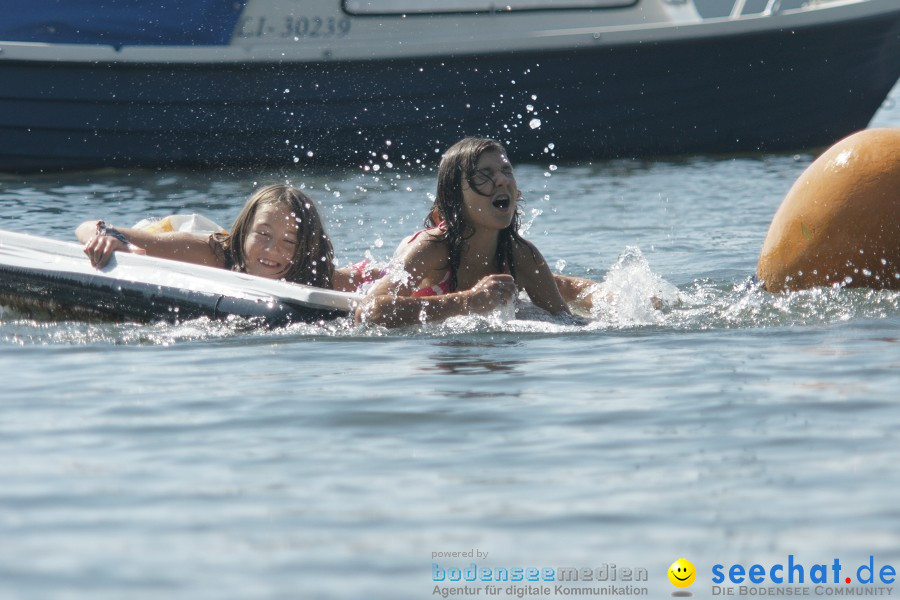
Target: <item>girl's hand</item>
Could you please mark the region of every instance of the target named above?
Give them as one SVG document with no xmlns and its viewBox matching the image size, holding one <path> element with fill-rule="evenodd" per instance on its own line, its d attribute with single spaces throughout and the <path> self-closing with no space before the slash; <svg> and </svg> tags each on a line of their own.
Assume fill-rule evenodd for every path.
<svg viewBox="0 0 900 600">
<path fill-rule="evenodd" d="M 118 251 L 132 252 L 136 254 L 146 254 L 146 251 L 132 244 L 126 244 L 120 240 L 114 237 L 106 235 L 95 235 L 88 240 L 84 247 L 83 251 L 90 259 L 92 266 L 99 269 L 104 267 L 109 261 L 113 252 Z"/>
<path fill-rule="evenodd" d="M 482 278 L 476 285 L 466 292 L 468 296 L 466 302 L 466 307 L 468 311 L 476 313 L 487 313 L 500 308 L 515 300 L 518 294 L 518 290 L 512 276 L 507 274 L 494 274 Z"/>
</svg>

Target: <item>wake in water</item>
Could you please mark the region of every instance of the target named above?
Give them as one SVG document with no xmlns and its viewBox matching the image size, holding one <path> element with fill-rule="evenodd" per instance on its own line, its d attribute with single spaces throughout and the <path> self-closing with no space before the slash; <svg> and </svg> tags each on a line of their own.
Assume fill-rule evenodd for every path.
<svg viewBox="0 0 900 600">
<path fill-rule="evenodd" d="M 708 281 L 696 281 L 681 292 L 686 302 L 666 316 L 666 325 L 671 328 L 696 330 L 730 328 L 758 328 L 824 325 L 859 319 L 883 319 L 900 317 L 900 291 L 847 288 L 837 285 L 827 288 L 816 288 L 784 294 L 773 294 L 763 291 L 760 285 L 749 278 L 726 289 Z"/>
<path fill-rule="evenodd" d="M 652 271 L 648 262 L 637 247 L 627 247 L 608 271 L 604 280 L 593 292 L 593 309 L 590 314 L 590 329 L 607 329 L 657 326 L 666 329 L 697 331 L 710 329 L 800 326 L 835 323 L 861 318 L 883 319 L 900 316 L 900 291 L 848 288 L 838 285 L 826 288 L 816 288 L 784 294 L 767 293 L 749 276 L 740 282 L 726 284 L 701 279 L 679 288 Z"/>
<path fill-rule="evenodd" d="M 9 311 L 0 310 L 0 345 L 28 346 L 61 344 L 70 345 L 142 345 L 165 346 L 196 341 L 239 340 L 244 343 L 254 338 L 264 342 L 286 336 L 327 336 L 351 334 L 354 326 L 351 319 L 345 318 L 312 324 L 300 323 L 278 329 L 270 329 L 240 317 L 221 321 L 202 318 L 175 323 L 159 322 L 149 324 L 70 321 L 50 321 L 19 317 Z"/>
<path fill-rule="evenodd" d="M 553 316 L 535 307 L 522 296 L 516 306 L 510 305 L 489 315 L 456 316 L 444 321 L 392 330 L 370 325 L 357 325 L 350 317 L 310 324 L 302 323 L 279 329 L 267 329 L 244 319 L 213 321 L 205 318 L 178 323 L 121 324 L 37 320 L 0 308 L 0 344 L 24 346 L 62 344 L 164 345 L 208 340 L 257 339 L 263 343 L 279 338 L 318 336 L 329 337 L 448 336 L 505 332 L 516 333 L 551 334 L 639 329 L 682 331 L 822 325 L 858 319 L 883 319 L 900 317 L 900 292 L 887 290 L 846 289 L 838 285 L 783 294 L 769 294 L 749 277 L 739 282 L 720 282 L 700 278 L 679 288 L 654 272 L 639 248 L 628 246 L 609 268 L 603 280 L 589 290 L 591 309 L 574 316 Z"/>
</svg>

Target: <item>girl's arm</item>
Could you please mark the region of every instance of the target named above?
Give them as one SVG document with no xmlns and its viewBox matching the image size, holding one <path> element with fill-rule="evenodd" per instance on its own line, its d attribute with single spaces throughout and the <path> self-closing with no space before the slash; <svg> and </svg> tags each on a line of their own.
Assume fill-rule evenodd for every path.
<svg viewBox="0 0 900 600">
<path fill-rule="evenodd" d="M 76 230 L 76 236 L 85 246 L 84 251 L 90 259 L 93 266 L 100 268 L 106 265 L 115 251 L 125 251 L 141 253 L 156 257 L 221 268 L 224 264 L 222 258 L 216 255 L 209 243 L 208 236 L 182 232 L 171 232 L 153 233 L 131 228 L 114 228 L 128 240 L 128 244 L 111 235 L 98 235 L 98 221 L 92 220 L 82 223 Z"/>
<path fill-rule="evenodd" d="M 482 279 L 472 288 L 468 290 L 432 296 L 419 297 L 378 293 L 377 289 L 368 295 L 356 312 L 356 322 L 368 322 L 390 327 L 395 327 L 415 324 L 427 321 L 441 320 L 454 316 L 475 313 L 488 313 L 514 300 L 517 293 L 515 282 L 510 275 L 489 275 Z"/>
<path fill-rule="evenodd" d="M 560 293 L 567 304 L 571 307 L 589 313 L 593 310 L 593 306 L 594 292 L 600 289 L 601 284 L 592 280 L 578 277 L 566 276 L 558 274 L 553 275 Z"/>
<path fill-rule="evenodd" d="M 378 263 L 372 262 L 368 259 L 366 259 L 357 263 L 335 269 L 333 274 L 332 287 L 336 291 L 357 292 L 365 284 L 369 284 L 382 278 L 384 274 L 384 270 Z"/>
<path fill-rule="evenodd" d="M 446 253 L 440 244 L 430 242 L 424 236 L 422 241 L 415 242 L 400 260 L 398 270 L 380 279 L 369 292 L 355 313 L 357 322 L 368 322 L 390 327 L 410 325 L 432 320 L 440 320 L 453 316 L 474 313 L 487 313 L 513 300 L 517 293 L 515 282 L 509 275 L 492 275 L 484 278 L 469 290 L 422 297 L 412 296 L 415 290 L 438 283 L 446 272 Z"/>
<path fill-rule="evenodd" d="M 356 277 L 357 271 L 351 267 L 343 267 L 334 270 L 332 281 L 333 290 L 351 292 L 356 291 L 357 286 Z"/>
<path fill-rule="evenodd" d="M 525 290 L 533 304 L 553 314 L 571 314 L 555 278 L 545 260 L 535 246 L 527 241 L 523 244 L 517 244 L 514 253 L 516 280 Z"/>
</svg>

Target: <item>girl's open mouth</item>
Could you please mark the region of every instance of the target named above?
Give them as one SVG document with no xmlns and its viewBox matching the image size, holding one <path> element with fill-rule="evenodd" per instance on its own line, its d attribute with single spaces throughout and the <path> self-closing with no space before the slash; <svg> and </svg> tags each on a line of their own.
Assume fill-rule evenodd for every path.
<svg viewBox="0 0 900 600">
<path fill-rule="evenodd" d="M 511 201 L 509 196 L 504 195 L 496 197 L 492 201 L 492 205 L 497 208 L 503 210 L 507 209 L 510 205 Z"/>
</svg>

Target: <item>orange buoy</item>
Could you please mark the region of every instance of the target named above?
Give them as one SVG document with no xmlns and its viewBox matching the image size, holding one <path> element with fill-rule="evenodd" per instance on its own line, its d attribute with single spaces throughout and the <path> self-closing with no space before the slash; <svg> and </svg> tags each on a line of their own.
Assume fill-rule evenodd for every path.
<svg viewBox="0 0 900 600">
<path fill-rule="evenodd" d="M 842 283 L 849 287 L 900 289 L 900 128 L 863 130 L 837 142 L 812 163 L 792 186 L 773 218 L 762 248 L 756 274 L 768 291 L 795 290 Z"/>
</svg>

